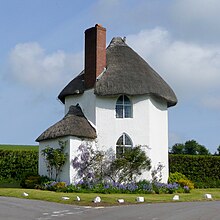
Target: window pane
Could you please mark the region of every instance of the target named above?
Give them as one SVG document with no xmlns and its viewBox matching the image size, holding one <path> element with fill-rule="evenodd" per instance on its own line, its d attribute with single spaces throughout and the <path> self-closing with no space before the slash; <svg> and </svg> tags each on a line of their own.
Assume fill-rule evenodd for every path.
<svg viewBox="0 0 220 220">
<path fill-rule="evenodd" d="M 126 96 L 124 96 L 124 104 L 129 104 L 130 106 L 130 102 L 131 103 L 129 98 Z"/>
<path fill-rule="evenodd" d="M 130 145 L 131 147 L 132 144 L 130 139 L 126 134 L 125 136 L 125 144 L 123 145 Z"/>
<path fill-rule="evenodd" d="M 123 136 L 121 136 L 118 140 L 116 144 L 116 145 L 120 145 L 118 146 L 123 145 L 124 145 L 123 142 Z"/>
<path fill-rule="evenodd" d="M 132 116 L 131 106 L 124 106 L 124 117 L 127 118 L 131 118 Z"/>
<path fill-rule="evenodd" d="M 121 105 L 116 105 L 116 117 L 119 118 L 123 118 L 123 106 Z"/>
<path fill-rule="evenodd" d="M 117 101 L 116 104 L 120 104 L 123 105 L 123 96 L 120 96 Z"/>
</svg>

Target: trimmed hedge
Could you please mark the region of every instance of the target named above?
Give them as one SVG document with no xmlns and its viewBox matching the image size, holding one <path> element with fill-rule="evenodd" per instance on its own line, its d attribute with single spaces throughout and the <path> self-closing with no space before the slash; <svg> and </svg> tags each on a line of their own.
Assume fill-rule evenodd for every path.
<svg viewBox="0 0 220 220">
<path fill-rule="evenodd" d="M 184 175 L 195 183 L 196 187 L 219 187 L 220 185 L 220 157 L 216 156 L 212 156 L 192 155 L 169 155 L 169 165 L 170 173 L 173 173 L 178 172 L 184 174 Z"/>
<path fill-rule="evenodd" d="M 208 187 L 220 187 L 220 156 L 181 155 L 177 155 L 169 154 L 169 163 L 170 173 L 178 172 L 184 174 L 188 179 L 192 180 L 197 188 L 199 187 L 203 188 Z M 34 151 L 23 151 L 17 150 L 19 151 L 11 150 L 0 150 L 0 179 L 14 179 L 19 181 L 28 174 L 37 175 L 38 173 L 38 152 Z"/>
<path fill-rule="evenodd" d="M 0 179 L 10 179 L 21 180 L 26 174 L 31 173 L 35 176 L 38 172 L 38 152 L 34 151 L 26 151 L 4 150 L 0 150 Z"/>
</svg>

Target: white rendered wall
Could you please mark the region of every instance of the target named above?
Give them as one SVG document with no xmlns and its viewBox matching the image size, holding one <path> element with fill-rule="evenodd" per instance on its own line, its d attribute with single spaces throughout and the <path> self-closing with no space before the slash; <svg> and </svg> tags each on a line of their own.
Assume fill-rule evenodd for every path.
<svg viewBox="0 0 220 220">
<path fill-rule="evenodd" d="M 151 147 L 150 154 L 152 162 L 152 169 L 156 169 L 158 167 L 159 163 L 164 167 L 162 170 L 162 180 L 163 182 L 167 182 L 169 173 L 168 154 L 168 116 L 167 105 L 165 102 L 161 102 L 161 100 L 151 99 L 150 106 L 149 122 L 150 126 L 149 133 L 150 139 L 149 146 Z"/>
<path fill-rule="evenodd" d="M 118 139 L 124 132 L 129 135 L 132 140 L 134 146 L 137 145 L 149 145 L 149 137 L 148 133 L 149 127 L 149 121 L 148 117 L 149 113 L 149 103 L 148 105 L 149 100 L 146 100 L 146 96 L 140 96 L 138 97 L 131 97 L 130 99 L 133 105 L 133 118 L 116 118 L 115 113 L 115 107 L 117 98 L 109 98 L 97 97 L 96 120 L 96 124 L 98 131 L 98 146 L 106 148 L 113 147 L 115 150 L 115 146 Z"/>
<path fill-rule="evenodd" d="M 82 140 L 76 137 L 70 136 L 67 137 L 51 140 L 39 142 L 39 175 L 41 175 L 48 176 L 46 164 L 44 159 L 42 155 L 41 156 L 41 151 L 47 147 L 47 146 L 55 148 L 55 149 L 60 147 L 59 145 L 59 141 L 67 141 L 66 148 L 65 146 L 65 151 L 68 155 L 67 161 L 62 169 L 61 175 L 60 175 L 58 180 L 66 182 L 68 184 L 74 183 L 80 180 L 77 176 L 77 171 L 73 168 L 72 164 L 72 160 L 79 154 L 78 147 L 82 144 L 87 144 L 87 142 L 91 143 L 95 148 L 95 141 L 87 140 Z"/>
<path fill-rule="evenodd" d="M 150 156 L 152 167 L 153 169 L 157 167 L 160 162 L 165 166 L 162 173 L 163 182 L 167 182 L 168 172 L 168 139 L 167 110 L 167 106 L 165 102 L 161 102 L 161 100 L 156 101 L 156 99 L 149 98 L 147 95 L 130 97 L 129 97 L 132 102 L 133 106 L 133 118 L 115 118 L 115 106 L 117 98 L 98 97 L 96 102 L 97 106 L 96 111 L 96 126 L 98 130 L 98 144 L 99 148 L 103 149 L 107 149 L 111 147 L 115 150 L 116 143 L 119 137 L 125 132 L 131 139 L 133 143 L 133 146 L 139 145 L 146 146 L 142 148 L 146 153 L 149 158 Z M 141 178 L 144 179 L 151 179 L 151 172 L 144 172 Z"/>
<path fill-rule="evenodd" d="M 70 144 L 69 138 L 58 138 L 60 139 L 55 139 L 51 140 L 41 141 L 39 144 L 39 161 L 38 165 L 39 170 L 38 171 L 39 175 L 48 176 L 47 168 L 46 165 L 44 157 L 41 154 L 42 150 L 49 146 L 50 147 L 52 147 L 56 149 L 60 147 L 59 145 L 59 141 L 67 141 L 67 143 L 65 149 L 65 154 L 66 152 L 69 156 L 70 155 L 69 146 L 69 142 Z M 71 182 L 70 181 L 69 174 L 69 169 L 70 165 L 69 158 L 68 158 L 63 168 L 62 167 L 62 172 L 58 179 L 59 181 L 63 181 L 67 183 Z"/>
<path fill-rule="evenodd" d="M 119 137 L 125 132 L 131 139 L 133 143 L 133 146 L 140 145 L 149 147 L 143 147 L 143 149 L 150 158 L 152 162 L 152 166 L 153 170 L 160 163 L 166 167 L 162 171 L 163 182 L 166 182 L 168 177 L 168 127 L 167 104 L 160 99 L 151 98 L 147 95 L 129 97 L 133 105 L 133 118 L 116 118 L 115 113 L 115 105 L 118 97 L 103 97 L 94 95 L 94 90 L 88 90 L 81 95 L 65 97 L 65 111 L 67 112 L 70 105 L 75 105 L 79 103 L 86 117 L 96 126 L 98 138 L 97 139 L 97 144 L 100 150 L 111 148 L 111 147 L 115 150 L 116 143 Z M 142 178 L 152 179 L 151 178 L 150 172 L 145 172 L 142 176 Z"/>
<path fill-rule="evenodd" d="M 70 183 L 75 183 L 79 181 L 80 179 L 77 175 L 77 171 L 73 168 L 72 164 L 72 160 L 77 156 L 81 154 L 81 153 L 78 149 L 80 145 L 85 145 L 85 146 L 89 145 L 93 147 L 95 150 L 96 142 L 95 140 L 91 140 L 87 139 L 83 140 L 80 139 L 75 137 L 71 137 L 70 140 L 70 159 Z"/>
<path fill-rule="evenodd" d="M 94 95 L 94 91 L 93 89 L 85 91 L 83 94 L 68 96 L 65 99 L 65 115 L 68 111 L 70 106 L 73 105 L 79 104 L 84 114 L 88 120 L 94 124 L 95 124 L 96 119 L 95 116 L 96 116 L 95 114 L 96 96 Z"/>
</svg>

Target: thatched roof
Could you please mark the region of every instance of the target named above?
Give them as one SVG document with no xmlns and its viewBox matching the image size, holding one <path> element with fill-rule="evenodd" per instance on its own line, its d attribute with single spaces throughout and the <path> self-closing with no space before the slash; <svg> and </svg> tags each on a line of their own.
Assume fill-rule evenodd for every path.
<svg viewBox="0 0 220 220">
<path fill-rule="evenodd" d="M 69 136 L 73 136 L 81 138 L 86 138 L 93 139 L 97 138 L 95 129 L 94 129 L 84 115 L 79 105 L 75 105 L 77 106 L 70 106 L 68 113 L 66 114 L 64 118 L 49 128 L 40 135 L 36 140 L 38 142 L 45 140 L 58 138 L 60 137 Z"/>
<path fill-rule="evenodd" d="M 101 74 L 98 78 L 96 83 L 94 87 L 94 91 L 96 95 L 101 96 L 115 96 L 123 94 L 130 95 L 130 96 L 137 95 L 149 94 L 163 99 L 167 102 L 168 107 L 176 105 L 177 101 L 175 94 L 168 84 L 164 81 L 156 71 L 152 69 L 148 63 L 143 59 L 132 49 L 126 44 L 122 38 L 116 37 L 118 38 L 113 38 L 111 42 L 107 48 L 106 54 L 107 58 L 107 64 L 106 71 Z M 84 73 L 81 73 L 66 86 L 59 95 L 58 97 L 64 104 L 66 96 L 71 95 L 82 93 L 85 91 L 84 81 L 83 77 Z"/>
</svg>

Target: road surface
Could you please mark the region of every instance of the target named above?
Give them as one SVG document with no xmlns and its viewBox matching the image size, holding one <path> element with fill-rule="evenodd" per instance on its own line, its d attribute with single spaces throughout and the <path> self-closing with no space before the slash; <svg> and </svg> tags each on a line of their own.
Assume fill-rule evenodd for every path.
<svg viewBox="0 0 220 220">
<path fill-rule="evenodd" d="M 13 198 L 4 197 L 0 197 L 0 220 L 63 220 L 220 220 L 220 201 L 216 202 L 212 201 L 208 202 L 194 202 L 188 203 L 182 202 L 170 203 L 148 204 L 108 207 L 98 207 L 94 208 L 60 204 L 34 200 Z"/>
</svg>

